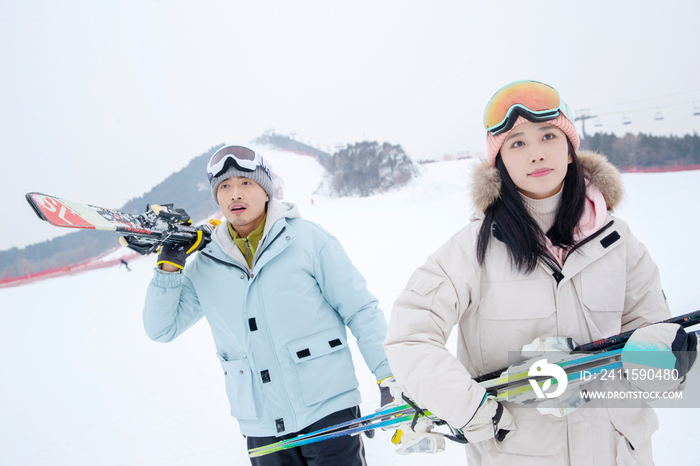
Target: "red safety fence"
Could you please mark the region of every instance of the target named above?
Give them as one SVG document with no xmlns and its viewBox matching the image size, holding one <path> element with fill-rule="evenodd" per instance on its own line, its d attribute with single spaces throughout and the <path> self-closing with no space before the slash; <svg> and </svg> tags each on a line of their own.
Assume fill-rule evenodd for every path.
<svg viewBox="0 0 700 466">
<path fill-rule="evenodd" d="M 19 277 L 8 277 L 0 278 L 0 288 L 18 286 L 50 278 L 68 275 L 72 275 L 92 270 L 116 266 L 120 265 L 123 260 L 127 262 L 141 256 L 134 252 L 114 259 L 102 260 L 103 256 L 104 257 L 120 248 L 118 247 L 103 255 L 78 264 L 67 265 L 24 275 Z"/>
</svg>

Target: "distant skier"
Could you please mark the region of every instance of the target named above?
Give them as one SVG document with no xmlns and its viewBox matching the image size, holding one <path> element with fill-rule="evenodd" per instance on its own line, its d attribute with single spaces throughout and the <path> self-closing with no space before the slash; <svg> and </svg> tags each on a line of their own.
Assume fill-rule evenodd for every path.
<svg viewBox="0 0 700 466">
<path fill-rule="evenodd" d="M 570 111 L 552 87 L 536 81 L 519 81 L 500 89 L 487 104 L 484 120 L 487 133 L 487 160 L 473 170 L 472 198 L 478 217 L 439 248 L 414 273 L 393 306 L 385 348 L 396 379 L 421 406 L 465 433 L 468 465 L 652 465 L 651 436 L 658 426 L 655 412 L 640 400 L 617 410 L 619 405 L 591 402 L 602 409 L 564 410 L 564 418 L 541 414 L 532 406 L 497 401 L 471 378 L 509 366 L 509 352 L 519 355 L 522 347 L 539 337 L 568 337 L 581 344 L 671 317 L 656 265 L 624 221 L 609 214 L 622 200 L 623 190 L 619 173 L 603 156 L 578 150 L 580 144 Z M 661 380 L 665 390 L 676 390 L 696 357 L 697 339 L 675 324 L 656 324 L 635 331 L 622 354 L 646 345 L 676 352 L 679 377 L 669 383 Z M 458 358 L 444 347 L 455 325 L 458 329 Z M 642 383 L 630 377 L 616 388 L 646 390 Z M 576 392 L 573 398 L 580 403 L 582 399 Z"/>
<path fill-rule="evenodd" d="M 204 316 L 210 325 L 225 378 L 232 416 L 237 418 L 249 448 L 258 447 L 359 417 L 360 397 L 352 359 L 346 336 L 346 326 L 350 328 L 368 366 L 379 382 L 392 376 L 382 345 L 386 331 L 386 321 L 364 279 L 353 265 L 337 239 L 317 225 L 302 219 L 296 205 L 275 199 L 270 171 L 261 155 L 243 146 L 228 146 L 217 151 L 210 160 L 207 171 L 214 200 L 222 209 L 225 219 L 212 233 L 213 241 L 203 248 L 197 243 L 184 247 L 165 244 L 158 257 L 156 269 L 147 293 L 144 315 L 145 330 L 152 340 L 170 342 Z M 251 459 L 255 465 L 365 465 L 362 438 L 348 436 Z M 392 401 L 387 387 L 381 387 L 382 404 Z M 200 253 L 184 268 L 187 256 L 199 249 Z"/>
<path fill-rule="evenodd" d="M 127 262 L 122 258 L 120 258 L 120 265 L 124 265 L 126 269 L 126 271 L 131 271 Z"/>
</svg>

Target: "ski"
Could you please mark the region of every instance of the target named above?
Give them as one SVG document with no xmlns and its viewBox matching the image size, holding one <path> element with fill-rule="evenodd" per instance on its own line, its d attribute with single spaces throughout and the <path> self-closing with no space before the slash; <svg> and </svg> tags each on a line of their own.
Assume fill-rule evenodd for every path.
<svg viewBox="0 0 700 466">
<path fill-rule="evenodd" d="M 569 354 L 596 353 L 611 351 L 622 348 L 634 331 L 624 332 L 608 338 L 595 341 L 574 347 Z M 657 323 L 674 323 L 686 328 L 700 323 L 700 311 L 694 311 L 694 312 L 670 318 Z M 474 380 L 480 383 L 488 380 L 492 380 L 502 376 L 511 368 L 504 368 L 476 377 Z"/>
<path fill-rule="evenodd" d="M 621 357 L 620 352 L 585 363 L 571 366 L 563 367 L 567 376 L 568 383 L 576 382 L 580 380 L 584 373 L 593 378 L 602 373 L 611 371 L 622 367 Z M 530 377 L 529 379 L 525 379 L 523 384 L 520 380 L 499 390 L 488 392 L 494 395 L 496 401 L 513 401 L 514 398 L 534 390 L 528 380 L 534 380 L 542 388 L 545 383 L 550 379 L 552 387 L 559 382 L 551 377 Z"/>
<path fill-rule="evenodd" d="M 249 450 L 249 457 L 257 457 L 292 448 L 335 438 L 346 435 L 353 435 L 368 430 L 393 426 L 400 424 L 412 422 L 416 416 L 426 416 L 432 419 L 432 414 L 426 411 L 417 412 L 416 408 L 408 404 L 404 404 L 362 417 L 355 420 L 332 426 L 307 434 Z M 566 371 L 570 381 L 578 380 L 582 371 L 587 371 L 593 375 L 599 374 L 604 370 L 612 370 L 622 365 L 619 361 L 619 354 L 598 358 L 598 361 L 587 358 L 588 362 L 583 364 L 569 366 Z M 523 385 L 520 379 L 511 385 L 507 384 L 489 393 L 495 396 L 497 401 L 503 401 L 533 390 L 527 379 L 523 381 L 528 385 Z M 537 377 L 538 384 L 541 386 L 552 377 Z M 442 420 L 435 418 L 434 423 L 439 424 L 445 424 Z M 551 383 L 556 384 L 556 380 Z"/>
<path fill-rule="evenodd" d="M 550 362 L 552 364 L 561 367 L 567 375 L 568 382 L 574 382 L 579 380 L 584 372 L 590 375 L 596 375 L 606 371 L 614 370 L 622 367 L 621 357 L 623 349 L 616 344 L 596 353 L 572 353 L 562 360 Z M 500 377 L 494 379 L 478 382 L 482 386 L 500 402 L 533 390 L 530 380 L 534 380 L 541 386 L 551 377 L 534 377 L 529 375 L 529 366 L 533 363 L 532 359 L 513 365 Z M 524 367 L 522 371 L 511 373 L 513 368 Z M 690 325 L 698 323 L 694 318 Z M 700 330 L 695 332 L 700 339 Z M 546 354 L 536 359 L 545 358 Z M 556 385 L 556 378 L 551 383 Z"/>
<path fill-rule="evenodd" d="M 296 437 L 285 442 L 280 442 L 249 450 L 249 458 L 258 457 L 284 450 L 331 439 L 347 435 L 356 435 L 362 432 L 379 428 L 384 428 L 413 421 L 415 412 L 414 408 L 411 408 L 409 413 L 371 423 L 367 423 L 360 425 L 352 425 L 340 430 L 333 430 L 330 432 L 321 433 L 321 431 L 315 432 L 306 436 L 302 436 Z"/>
<path fill-rule="evenodd" d="M 630 330 L 608 338 L 595 341 L 575 347 L 571 352 L 572 354 L 576 353 L 597 351 L 615 349 L 622 347 L 626 341 L 630 338 L 634 330 Z M 659 322 L 660 323 L 674 323 L 679 325 L 684 328 L 700 323 L 700 311 L 696 311 L 694 312 L 675 317 Z"/>
<path fill-rule="evenodd" d="M 352 435 L 369 430 L 393 426 L 414 421 L 418 416 L 426 416 L 437 425 L 446 425 L 445 421 L 435 417 L 430 413 L 410 404 L 402 404 L 381 410 L 369 415 L 286 440 L 249 450 L 249 457 L 256 457 L 346 435 Z M 570 354 L 565 359 L 550 362 L 562 368 L 566 374 L 568 383 L 577 383 L 585 374 L 591 380 L 604 373 L 616 370 L 622 367 L 622 348 L 596 352 Z M 478 382 L 498 401 L 507 401 L 534 390 L 530 380 L 534 380 L 541 388 L 548 380 L 552 386 L 557 384 L 557 379 L 550 376 L 529 376 L 529 368 L 513 374 L 507 374 L 491 380 Z M 510 367 L 521 367 L 533 363 L 532 359 Z M 546 359 L 545 353 L 538 359 Z M 453 431 L 459 433 L 458 429 L 450 427 Z M 700 331 L 696 333 L 700 336 Z"/>
<path fill-rule="evenodd" d="M 122 235 L 119 243 L 142 254 L 148 254 L 155 251 L 159 245 L 165 242 L 180 243 L 191 243 L 201 234 L 205 243 L 209 241 L 211 228 L 207 225 L 196 227 L 191 225 L 191 219 L 183 209 L 176 209 L 170 204 L 148 206 L 145 213 L 134 214 L 96 206 L 69 201 L 57 197 L 39 193 L 33 192 L 25 194 L 26 199 L 38 217 L 54 226 L 65 228 L 85 229 L 114 232 Z"/>
<path fill-rule="evenodd" d="M 529 374 L 529 370 L 533 360 L 529 359 L 515 364 L 511 366 L 499 377 L 480 382 L 478 383 L 489 391 L 496 391 L 521 384 L 528 384 Z M 602 359 L 613 358 L 617 356 L 621 353 L 621 349 L 608 352 L 603 352 L 599 353 L 571 355 L 559 361 L 551 362 L 556 365 L 567 371 L 569 370 L 574 371 L 578 368 L 584 367 L 592 362 L 598 361 Z M 546 354 L 535 359 L 540 359 L 546 356 Z"/>
<path fill-rule="evenodd" d="M 370 430 L 378 426 L 375 424 L 379 422 L 384 418 L 391 417 L 402 417 L 406 415 L 413 416 L 416 409 L 407 404 L 400 404 L 402 405 L 392 406 L 362 417 L 315 431 L 311 433 L 299 436 L 283 441 L 278 442 L 270 445 L 259 447 L 249 450 L 249 453 L 270 449 L 273 445 L 282 447 L 286 445 L 338 431 L 343 432 L 341 435 L 348 435 L 348 431 L 364 426 L 371 426 L 364 430 Z"/>
</svg>

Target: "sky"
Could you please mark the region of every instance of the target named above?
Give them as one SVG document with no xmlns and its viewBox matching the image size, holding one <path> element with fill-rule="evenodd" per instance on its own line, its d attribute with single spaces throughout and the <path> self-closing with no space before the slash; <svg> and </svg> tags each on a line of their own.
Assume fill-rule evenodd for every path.
<svg viewBox="0 0 700 466">
<path fill-rule="evenodd" d="M 700 4 L 696 1 L 505 1 L 478 2 L 456 1 L 255 1 L 53 1 L 30 0 L 22 2 L 0 1 L 0 147 L 0 189 L 3 218 L 14 227 L 1 229 L 0 248 L 21 247 L 65 232 L 39 222 L 23 198 L 26 192 L 40 192 L 76 201 L 114 208 L 145 192 L 216 144 L 248 143 L 269 128 L 325 150 L 366 139 L 401 144 L 411 158 L 422 159 L 484 149 L 483 108 L 499 87 L 518 79 L 538 79 L 554 86 L 573 110 L 599 116 L 587 121 L 586 130 L 682 135 L 700 130 L 700 115 L 693 116 L 693 107 L 700 109 L 700 27 Z M 633 123 L 621 125 L 626 116 Z"/>
</svg>

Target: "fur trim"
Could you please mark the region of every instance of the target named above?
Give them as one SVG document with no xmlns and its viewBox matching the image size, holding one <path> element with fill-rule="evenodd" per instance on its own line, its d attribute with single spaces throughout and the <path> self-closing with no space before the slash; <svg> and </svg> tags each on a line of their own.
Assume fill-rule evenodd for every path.
<svg viewBox="0 0 700 466">
<path fill-rule="evenodd" d="M 584 172 L 584 177 L 599 189 L 605 198 L 608 210 L 612 210 L 619 206 L 624 196 L 624 189 L 621 176 L 616 167 L 609 163 L 604 155 L 589 151 L 582 150 L 576 152 Z M 473 167 L 472 174 L 472 202 L 474 207 L 478 212 L 483 214 L 488 207 L 500 197 L 501 179 L 498 169 L 489 165 L 487 160 Z"/>
<path fill-rule="evenodd" d="M 472 174 L 472 183 L 471 187 L 472 201 L 475 209 L 480 213 L 484 213 L 488 206 L 500 198 L 501 180 L 500 174 L 496 168 L 491 166 L 487 160 L 473 167 Z"/>
<path fill-rule="evenodd" d="M 608 162 L 607 158 L 602 154 L 590 151 L 578 151 L 577 155 L 583 168 L 585 178 L 586 178 L 601 191 L 606 201 L 607 208 L 611 211 L 620 205 L 624 197 L 624 188 L 621 176 L 619 172 L 615 166 Z"/>
</svg>

